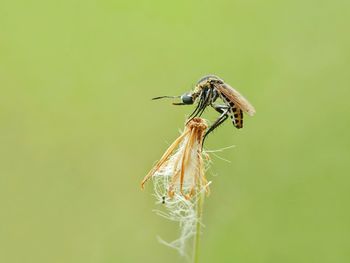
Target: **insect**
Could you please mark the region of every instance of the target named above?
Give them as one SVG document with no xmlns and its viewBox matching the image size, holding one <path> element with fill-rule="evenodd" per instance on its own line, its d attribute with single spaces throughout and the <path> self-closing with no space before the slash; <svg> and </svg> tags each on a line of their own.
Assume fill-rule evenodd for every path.
<svg viewBox="0 0 350 263">
<path fill-rule="evenodd" d="M 190 115 L 188 121 L 189 121 L 196 117 L 200 117 L 209 105 L 221 114 L 218 118 L 207 130 L 203 140 L 215 129 L 219 126 L 229 117 L 230 117 L 233 124 L 237 129 L 243 128 L 243 111 L 252 117 L 255 113 L 255 108 L 237 91 L 218 77 L 214 75 L 207 75 L 199 80 L 195 86 L 194 90 L 190 93 L 186 93 L 180 96 L 163 96 L 152 98 L 155 100 L 165 98 L 181 98 L 181 103 L 173 103 L 173 105 L 191 105 L 198 102 L 194 111 Z M 222 100 L 223 104 L 215 104 L 218 98 Z"/>
</svg>

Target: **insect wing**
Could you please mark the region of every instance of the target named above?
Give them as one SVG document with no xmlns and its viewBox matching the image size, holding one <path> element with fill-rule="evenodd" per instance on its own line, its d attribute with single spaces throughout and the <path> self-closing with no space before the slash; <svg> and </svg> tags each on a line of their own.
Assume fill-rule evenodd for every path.
<svg viewBox="0 0 350 263">
<path fill-rule="evenodd" d="M 250 104 L 248 100 L 244 98 L 241 94 L 230 86 L 228 84 L 224 83 L 225 84 L 216 85 L 216 88 L 220 95 L 226 100 L 232 102 L 241 109 L 249 115 L 252 116 L 255 114 L 255 108 Z"/>
</svg>

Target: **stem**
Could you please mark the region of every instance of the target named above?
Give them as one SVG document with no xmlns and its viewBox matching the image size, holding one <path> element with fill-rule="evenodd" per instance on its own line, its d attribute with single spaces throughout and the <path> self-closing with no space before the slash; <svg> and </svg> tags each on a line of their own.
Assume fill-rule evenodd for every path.
<svg viewBox="0 0 350 263">
<path fill-rule="evenodd" d="M 203 192 L 200 192 L 198 198 L 197 204 L 196 227 L 196 233 L 194 238 L 193 251 L 193 263 L 198 263 L 199 261 L 199 244 L 200 240 L 201 224 L 201 220 L 204 200 L 203 199 Z"/>
</svg>

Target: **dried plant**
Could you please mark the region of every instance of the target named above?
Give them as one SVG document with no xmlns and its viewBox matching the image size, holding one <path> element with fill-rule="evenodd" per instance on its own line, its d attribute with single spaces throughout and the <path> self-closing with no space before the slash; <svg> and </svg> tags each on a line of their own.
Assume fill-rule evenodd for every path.
<svg viewBox="0 0 350 263">
<path fill-rule="evenodd" d="M 180 238 L 169 243 L 162 240 L 160 241 L 178 250 L 181 255 L 186 255 L 187 242 L 194 237 L 194 243 L 193 247 L 194 251 L 193 256 L 195 261 L 197 260 L 199 239 L 201 224 L 201 219 L 204 193 L 209 193 L 209 183 L 205 177 L 205 172 L 207 168 L 205 164 L 209 157 L 203 151 L 202 143 L 204 135 L 208 127 L 205 120 L 201 118 L 194 118 L 187 123 L 183 132 L 169 147 L 161 158 L 143 180 L 141 185 L 144 189 L 144 184 L 151 178 L 154 186 L 154 194 L 160 204 L 161 202 L 165 207 L 165 211 L 155 210 L 158 214 L 168 219 L 179 223 L 181 231 Z"/>
</svg>

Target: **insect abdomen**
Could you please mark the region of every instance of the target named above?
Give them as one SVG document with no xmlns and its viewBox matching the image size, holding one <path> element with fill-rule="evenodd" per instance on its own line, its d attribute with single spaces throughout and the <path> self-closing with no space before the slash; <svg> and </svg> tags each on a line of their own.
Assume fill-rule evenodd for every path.
<svg viewBox="0 0 350 263">
<path fill-rule="evenodd" d="M 229 105 L 229 113 L 228 113 L 234 126 L 238 129 L 243 128 L 243 112 L 234 102 L 229 100 L 225 95 L 221 93 L 221 97 L 226 104 L 228 107 Z"/>
<path fill-rule="evenodd" d="M 234 126 L 238 129 L 243 128 L 243 111 L 239 108 L 232 102 L 230 104 L 230 116 Z"/>
</svg>

